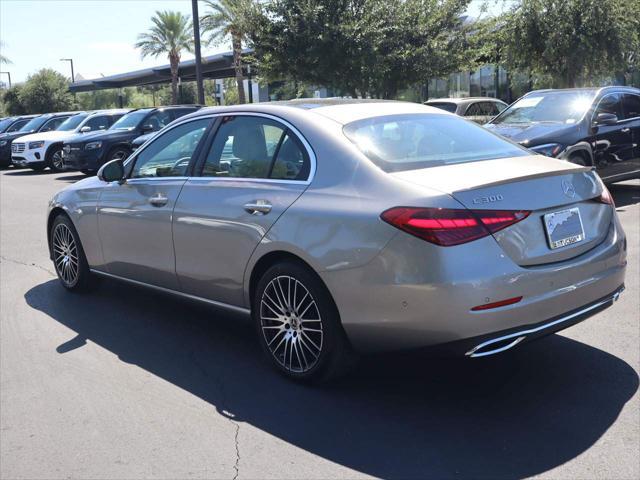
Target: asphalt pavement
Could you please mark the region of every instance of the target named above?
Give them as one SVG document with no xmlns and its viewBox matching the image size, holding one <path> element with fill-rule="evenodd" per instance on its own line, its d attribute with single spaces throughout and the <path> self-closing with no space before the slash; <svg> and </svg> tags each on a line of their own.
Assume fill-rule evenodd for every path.
<svg viewBox="0 0 640 480">
<path fill-rule="evenodd" d="M 640 479 L 640 405 L 638 392 L 640 360 L 640 181 L 627 182 L 610 188 L 629 240 L 629 265 L 625 292 L 615 306 L 578 325 L 503 356 L 481 360 L 450 359 L 423 354 L 397 354 L 365 358 L 351 375 L 326 387 L 306 387 L 284 380 L 263 360 L 251 324 L 244 318 L 106 279 L 97 290 L 87 295 L 70 294 L 58 285 L 46 249 L 45 222 L 47 201 L 54 192 L 83 177 L 74 173 L 53 174 L 9 169 L 0 174 L 0 479 L 274 478 L 459 478 Z"/>
</svg>

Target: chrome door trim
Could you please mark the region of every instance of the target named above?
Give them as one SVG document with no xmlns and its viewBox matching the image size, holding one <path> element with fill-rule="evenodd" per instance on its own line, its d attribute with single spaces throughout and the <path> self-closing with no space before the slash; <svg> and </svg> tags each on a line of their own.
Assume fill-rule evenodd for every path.
<svg viewBox="0 0 640 480">
<path fill-rule="evenodd" d="M 549 322 L 535 328 L 520 330 L 510 334 L 491 339 L 481 343 L 464 354 L 471 358 L 477 358 L 497 354 L 512 348 L 525 339 L 528 335 L 545 330 L 573 319 L 578 316 L 582 315 L 600 307 L 608 303 L 617 301 L 620 295 L 624 290 L 624 285 L 606 298 L 598 302 L 569 315 L 563 317 L 554 321 Z M 505 346 L 478 353 L 478 351 L 490 345 L 502 343 L 512 339 L 516 339 Z"/>
<path fill-rule="evenodd" d="M 185 293 L 170 289 L 123 277 L 95 269 L 90 269 L 91 273 L 97 274 L 106 277 L 154 290 L 190 300 L 208 304 L 216 307 L 221 308 L 245 315 L 250 315 L 250 310 L 246 308 L 228 304 Z"/>
</svg>

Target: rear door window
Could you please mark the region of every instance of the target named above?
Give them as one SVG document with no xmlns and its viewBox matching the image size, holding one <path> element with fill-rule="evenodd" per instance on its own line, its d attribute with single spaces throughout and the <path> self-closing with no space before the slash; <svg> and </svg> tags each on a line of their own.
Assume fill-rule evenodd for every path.
<svg viewBox="0 0 640 480">
<path fill-rule="evenodd" d="M 482 104 L 480 103 L 474 103 L 470 105 L 469 105 L 466 111 L 465 112 L 464 116 L 477 116 L 486 115 L 483 113 Z"/>
<path fill-rule="evenodd" d="M 283 125 L 276 121 L 263 117 L 241 116 L 224 117 L 209 151 L 202 172 L 203 176 L 240 178 L 294 180 L 306 180 L 309 173 L 309 159 L 299 140 Z"/>
<path fill-rule="evenodd" d="M 622 106 L 624 113 L 624 119 L 636 118 L 640 117 L 640 95 L 630 94 L 624 94 L 622 98 Z"/>
</svg>

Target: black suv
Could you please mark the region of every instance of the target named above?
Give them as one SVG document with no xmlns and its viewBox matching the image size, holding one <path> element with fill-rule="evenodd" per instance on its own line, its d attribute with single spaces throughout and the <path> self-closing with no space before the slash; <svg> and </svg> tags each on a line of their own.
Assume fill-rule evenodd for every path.
<svg viewBox="0 0 640 480">
<path fill-rule="evenodd" d="M 15 116 L 7 117 L 0 119 L 0 133 L 11 133 L 17 131 L 21 128 L 33 118 L 37 117 L 39 115 L 23 115 L 21 116 Z"/>
<path fill-rule="evenodd" d="M 531 91 L 516 101 L 490 122 L 485 127 L 543 155 L 567 160 L 580 165 L 595 166 L 600 176 L 608 183 L 640 177 L 640 89 L 628 87 L 611 87 Z"/>
<path fill-rule="evenodd" d="M 131 142 L 141 135 L 158 131 L 175 119 L 198 110 L 202 106 L 194 105 L 172 106 L 140 109 L 132 111 L 113 124 L 108 130 L 104 131 L 74 136 L 64 141 L 63 156 L 65 169 L 72 170 L 79 170 L 86 174 L 94 173 L 106 162 L 116 159 L 125 159 L 132 151 Z"/>
<path fill-rule="evenodd" d="M 23 125 L 19 130 L 0 134 L 0 166 L 5 167 L 11 165 L 11 144 L 13 140 L 22 136 L 38 132 L 45 132 L 55 130 L 69 117 L 76 114 L 78 112 L 60 112 L 56 113 L 51 113 L 42 115 L 32 116 L 30 120 Z M 23 119 L 28 116 L 22 116 Z"/>
</svg>

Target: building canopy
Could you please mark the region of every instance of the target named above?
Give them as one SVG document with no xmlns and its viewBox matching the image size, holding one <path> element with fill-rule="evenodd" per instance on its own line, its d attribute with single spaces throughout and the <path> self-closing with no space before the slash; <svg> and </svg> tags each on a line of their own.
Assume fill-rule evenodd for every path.
<svg viewBox="0 0 640 480">
<path fill-rule="evenodd" d="M 170 64 L 94 79 L 78 80 L 70 85 L 70 92 L 85 92 L 97 90 L 167 83 L 171 83 L 171 73 Z M 232 52 L 218 54 L 202 57 L 202 73 L 204 78 L 217 79 L 235 77 Z M 195 69 L 195 59 L 180 62 L 178 70 L 181 81 L 195 81 L 196 76 Z M 243 74 L 247 76 L 247 65 L 243 63 Z M 244 49 L 243 56 L 253 52 L 249 49 Z"/>
</svg>

